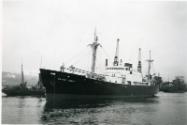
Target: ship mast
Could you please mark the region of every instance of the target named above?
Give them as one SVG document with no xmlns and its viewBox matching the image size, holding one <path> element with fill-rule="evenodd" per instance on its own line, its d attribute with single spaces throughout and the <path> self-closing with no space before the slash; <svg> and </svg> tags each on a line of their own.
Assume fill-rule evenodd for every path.
<svg viewBox="0 0 187 125">
<path fill-rule="evenodd" d="M 137 71 L 140 73 L 142 73 L 142 69 L 141 58 L 141 48 L 139 48 L 138 58 L 138 62 Z"/>
<path fill-rule="evenodd" d="M 40 90 L 42 87 L 41 76 L 39 72 L 38 84 L 37 82 L 37 86 Z M 42 55 L 40 61 L 39 69 L 41 69 L 42 63 Z"/>
<path fill-rule="evenodd" d="M 23 64 L 21 64 L 21 84 L 24 84 L 24 75 L 23 68 Z"/>
<path fill-rule="evenodd" d="M 95 28 L 94 37 L 94 42 L 92 44 L 88 44 L 91 46 L 92 52 L 92 59 L 91 72 L 94 73 L 95 73 L 96 57 L 97 51 L 98 46 L 101 46 L 100 43 L 96 42 L 98 41 L 98 37 L 96 33 L 96 29 Z"/>
<path fill-rule="evenodd" d="M 22 88 L 26 88 L 26 82 L 24 80 L 24 75 L 23 68 L 23 64 L 21 64 L 21 81 L 20 85 Z"/>
<path fill-rule="evenodd" d="M 118 66 L 119 62 L 119 57 L 118 59 L 119 55 L 119 43 L 120 39 L 118 37 L 116 45 L 116 53 L 115 53 L 113 65 L 116 66 Z"/>
<path fill-rule="evenodd" d="M 151 76 L 151 72 L 150 74 L 151 66 L 151 65 L 154 60 L 151 59 L 151 51 L 149 51 L 149 59 L 147 60 L 148 64 L 148 77 L 150 80 Z"/>
</svg>

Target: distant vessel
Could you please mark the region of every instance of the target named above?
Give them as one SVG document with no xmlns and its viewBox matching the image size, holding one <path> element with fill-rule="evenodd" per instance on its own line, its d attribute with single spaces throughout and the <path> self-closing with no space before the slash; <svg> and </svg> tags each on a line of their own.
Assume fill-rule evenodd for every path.
<svg viewBox="0 0 187 125">
<path fill-rule="evenodd" d="M 60 71 L 40 68 L 40 75 L 41 81 L 46 89 L 46 93 L 47 97 L 56 97 L 60 94 L 60 97 L 68 99 L 70 98 L 74 98 L 87 97 L 85 98 L 96 97 L 96 98 L 105 97 L 151 97 L 155 95 L 159 90 L 159 84 L 157 81 L 157 76 L 151 75 L 150 71 L 151 69 L 151 64 L 153 61 L 151 58 L 151 52 L 149 53 L 148 66 L 148 73 L 144 78 L 142 74 L 141 55 L 141 49 L 139 49 L 139 55 L 137 71 L 133 70 L 133 67 L 131 63 L 123 63 L 123 59 L 119 59 L 119 39 L 117 39 L 116 51 L 113 62 L 110 66 L 108 63 L 108 59 L 105 60 L 105 74 L 99 74 L 95 73 L 96 58 L 97 48 L 102 45 L 98 42 L 98 37 L 95 31 L 94 36 L 94 42 L 91 44 L 89 44 L 92 49 L 92 59 L 91 72 L 80 69 L 75 67 L 71 65 L 71 66 L 67 68 L 64 65 L 60 67 Z"/>
<path fill-rule="evenodd" d="M 23 64 L 21 64 L 21 81 L 20 85 L 9 87 L 4 87 L 2 90 L 3 94 L 4 93 L 8 96 L 44 96 L 45 94 L 45 90 L 41 84 L 39 80 L 38 84 L 35 86 L 33 86 L 30 88 L 27 87 L 27 83 L 24 79 Z"/>
<path fill-rule="evenodd" d="M 163 82 L 160 88 L 160 91 L 171 93 L 180 93 L 187 92 L 187 86 L 184 81 L 184 76 L 176 76 L 176 78 L 171 82 L 167 81 L 169 82 Z"/>
</svg>

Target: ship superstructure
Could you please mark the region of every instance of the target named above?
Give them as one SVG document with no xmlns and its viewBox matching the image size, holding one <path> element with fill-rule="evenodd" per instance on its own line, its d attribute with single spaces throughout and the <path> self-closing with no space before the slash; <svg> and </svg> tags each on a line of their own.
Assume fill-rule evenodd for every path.
<svg viewBox="0 0 187 125">
<path fill-rule="evenodd" d="M 117 39 L 116 52 L 114 58 L 114 60 L 111 65 L 109 65 L 108 60 L 109 59 L 104 60 L 106 61 L 105 64 L 105 80 L 108 82 L 112 82 L 117 84 L 132 85 L 144 85 L 148 84 L 147 82 L 143 82 L 143 79 L 141 71 L 141 60 L 139 60 L 138 67 L 138 71 L 133 70 L 133 64 L 129 63 L 124 63 L 122 59 L 119 60 L 119 39 Z"/>
</svg>

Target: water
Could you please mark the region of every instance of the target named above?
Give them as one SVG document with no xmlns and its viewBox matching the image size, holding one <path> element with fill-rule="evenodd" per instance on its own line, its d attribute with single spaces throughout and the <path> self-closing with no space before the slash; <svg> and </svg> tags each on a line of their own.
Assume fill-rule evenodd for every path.
<svg viewBox="0 0 187 125">
<path fill-rule="evenodd" d="M 7 124 L 82 124 L 100 124 L 105 125 L 111 124 L 111 125 L 115 124 L 132 125 L 187 125 L 187 93 L 170 94 L 168 93 L 160 93 L 154 98 L 144 99 L 136 100 L 138 99 L 133 99 L 99 100 L 95 100 L 87 102 L 72 103 L 66 102 L 60 103 L 48 102 L 45 98 L 27 97 L 2 97 L 2 123 Z"/>
</svg>

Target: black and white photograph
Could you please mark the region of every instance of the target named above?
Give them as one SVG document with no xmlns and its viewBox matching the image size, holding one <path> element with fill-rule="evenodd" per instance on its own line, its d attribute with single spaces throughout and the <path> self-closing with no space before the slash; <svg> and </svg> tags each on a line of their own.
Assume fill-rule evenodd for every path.
<svg viewBox="0 0 187 125">
<path fill-rule="evenodd" d="M 117 0 L 1 0 L 1 7 L 1 55 L 1 124 L 9 124 L 64 125 L 187 125 L 187 1 L 173 1 Z"/>
</svg>

